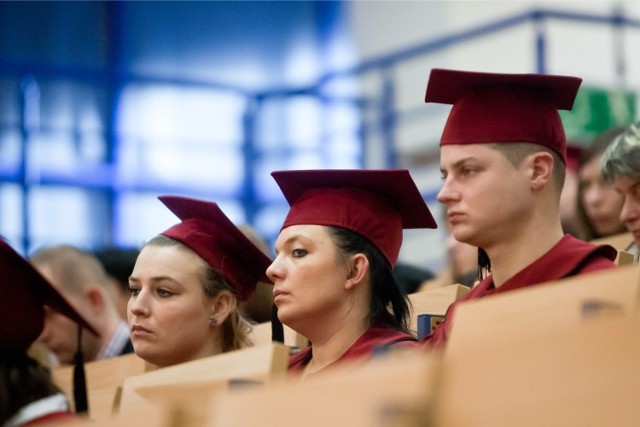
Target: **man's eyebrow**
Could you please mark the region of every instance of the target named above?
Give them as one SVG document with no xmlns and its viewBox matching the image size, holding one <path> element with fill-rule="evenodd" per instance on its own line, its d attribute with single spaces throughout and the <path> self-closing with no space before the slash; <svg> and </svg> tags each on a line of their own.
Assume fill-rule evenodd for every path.
<svg viewBox="0 0 640 427">
<path fill-rule="evenodd" d="M 452 164 L 451 168 L 454 169 L 458 169 L 462 167 L 465 163 L 471 160 L 475 160 L 476 158 L 472 156 L 470 156 L 458 160 Z M 440 170 L 441 172 L 445 172 L 445 168 L 444 170 L 441 166 Z"/>
</svg>

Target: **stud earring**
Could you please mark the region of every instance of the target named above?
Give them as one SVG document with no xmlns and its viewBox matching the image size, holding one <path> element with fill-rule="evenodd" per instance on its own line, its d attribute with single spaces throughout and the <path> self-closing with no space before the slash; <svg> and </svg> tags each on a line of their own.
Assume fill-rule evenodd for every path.
<svg viewBox="0 0 640 427">
<path fill-rule="evenodd" d="M 218 322 L 217 318 L 216 318 L 212 316 L 212 317 L 209 318 L 209 322 L 211 326 L 216 326 Z"/>
</svg>

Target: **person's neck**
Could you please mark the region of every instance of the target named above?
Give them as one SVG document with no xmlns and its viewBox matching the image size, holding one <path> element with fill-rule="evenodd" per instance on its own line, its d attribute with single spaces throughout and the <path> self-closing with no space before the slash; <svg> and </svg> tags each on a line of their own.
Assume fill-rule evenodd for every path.
<svg viewBox="0 0 640 427">
<path fill-rule="evenodd" d="M 312 358 L 305 370 L 305 375 L 319 371 L 339 359 L 367 329 L 366 324 L 366 316 L 360 315 L 354 315 L 347 319 L 342 319 L 331 327 L 326 328 L 323 333 L 319 333 L 312 338 L 309 338 L 312 343 Z"/>
<path fill-rule="evenodd" d="M 154 366 L 160 368 L 188 362 L 204 358 L 218 355 L 224 353 L 221 338 L 220 336 L 215 336 L 210 342 L 210 344 L 190 354 L 182 354 L 175 358 L 160 361 Z"/>
<path fill-rule="evenodd" d="M 557 244 L 561 239 L 565 235 L 558 220 L 557 226 L 549 227 L 548 223 L 543 226 L 532 224 L 521 232 L 514 232 L 510 234 L 509 238 L 496 243 L 485 248 L 491 263 L 491 272 L 493 279 L 494 287 L 499 287 L 520 271 L 541 257 Z"/>
</svg>

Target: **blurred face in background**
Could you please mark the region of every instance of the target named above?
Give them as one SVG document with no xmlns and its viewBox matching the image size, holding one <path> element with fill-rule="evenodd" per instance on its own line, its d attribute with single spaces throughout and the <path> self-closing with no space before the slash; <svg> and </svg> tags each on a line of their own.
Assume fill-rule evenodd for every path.
<svg viewBox="0 0 640 427">
<path fill-rule="evenodd" d="M 74 321 L 52 309 L 45 307 L 45 327 L 37 341 L 48 347 L 57 357 L 61 364 L 72 364 L 74 355 L 77 349 L 77 325 Z"/>
<path fill-rule="evenodd" d="M 45 307 L 44 328 L 37 341 L 43 344 L 55 353 L 61 364 L 73 364 L 75 354 L 78 349 L 78 326 L 74 321 L 52 309 Z M 96 313 L 92 308 L 91 297 L 87 294 L 77 294 L 67 291 L 61 286 L 61 282 L 53 272 L 52 266 L 45 264 L 33 265 L 69 302 L 82 316 L 90 322 L 95 319 Z M 101 338 L 94 335 L 83 329 L 82 334 L 82 349 L 85 361 L 90 361 L 95 359 L 102 345 Z"/>
<path fill-rule="evenodd" d="M 600 161 L 602 154 L 594 157 L 582 166 L 579 172 L 579 196 L 588 220 L 598 237 L 613 235 L 624 231 L 624 225 L 620 218 L 620 214 L 624 201 L 624 197 L 617 191 L 613 184 L 605 181 L 600 171 Z"/>
<path fill-rule="evenodd" d="M 566 171 L 565 180 L 561 194 L 560 203 L 560 213 L 563 230 L 568 233 L 575 234 L 577 233 L 577 213 L 578 183 L 578 178 L 577 171 L 567 167 Z"/>
<path fill-rule="evenodd" d="M 447 215 L 446 208 L 444 206 L 442 219 L 447 234 L 445 242 L 446 246 L 450 269 L 454 282 L 465 284 L 464 281 L 468 279 L 469 275 L 476 275 L 478 266 L 478 247 L 456 240 L 452 233 L 452 227 Z"/>
<path fill-rule="evenodd" d="M 640 181 L 626 176 L 621 176 L 615 179 L 614 185 L 620 194 L 624 201 L 620 214 L 620 218 L 626 227 L 628 231 L 632 233 L 636 243 L 636 245 L 640 246 Z"/>
</svg>

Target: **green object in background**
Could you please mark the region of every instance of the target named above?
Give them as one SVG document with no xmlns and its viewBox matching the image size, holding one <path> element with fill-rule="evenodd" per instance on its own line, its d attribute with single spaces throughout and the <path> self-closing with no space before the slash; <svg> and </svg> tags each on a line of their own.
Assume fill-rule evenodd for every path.
<svg viewBox="0 0 640 427">
<path fill-rule="evenodd" d="M 572 111 L 560 111 L 561 117 L 568 140 L 576 140 L 590 143 L 599 133 L 618 125 L 626 125 L 634 123 L 636 119 L 637 99 L 636 94 L 630 91 L 612 90 L 590 87 L 580 87 Z"/>
</svg>

